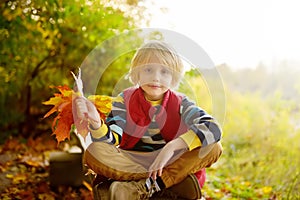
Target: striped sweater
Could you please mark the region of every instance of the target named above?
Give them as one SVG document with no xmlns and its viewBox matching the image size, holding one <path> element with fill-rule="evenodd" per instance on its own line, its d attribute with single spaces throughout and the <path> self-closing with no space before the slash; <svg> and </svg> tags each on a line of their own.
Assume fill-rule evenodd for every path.
<svg viewBox="0 0 300 200">
<path fill-rule="evenodd" d="M 170 90 L 167 90 L 168 96 L 180 97 L 178 105 L 171 103 L 175 105 L 170 106 L 170 101 L 166 94 L 162 101 L 151 102 L 146 100 L 142 94 L 134 98 L 140 98 L 137 102 L 144 104 L 144 102 L 148 102 L 152 108 L 148 111 L 154 110 L 169 109 L 173 110 L 178 108 L 179 113 L 178 113 L 181 120 L 184 124 L 186 128 L 185 132 L 179 134 L 175 132 L 169 133 L 168 134 L 174 134 L 172 138 L 180 137 L 185 141 L 190 150 L 217 142 L 221 139 L 221 130 L 212 116 L 208 115 L 204 110 L 197 106 L 185 96 L 180 95 Z M 113 103 L 112 111 L 108 116 L 105 123 L 97 130 L 91 130 L 92 140 L 105 142 L 116 145 L 121 145 L 122 149 L 122 138 L 125 139 L 125 133 L 127 138 L 129 133 L 124 132 L 128 129 L 127 125 L 133 122 L 129 122 L 129 110 L 128 106 L 132 103 L 130 98 L 123 98 L 127 91 L 125 90 L 120 95 L 124 102 L 117 102 Z M 142 115 L 141 109 L 136 109 L 138 117 L 134 120 L 145 121 L 146 118 L 149 121 L 143 130 L 142 135 L 139 136 L 137 142 L 129 149 L 140 151 L 151 151 L 162 148 L 170 138 L 164 138 L 162 133 L 161 119 L 157 121 L 155 117 L 155 112 L 152 117 L 149 113 L 147 116 Z M 129 89 L 135 93 L 142 93 L 141 88 L 135 89 Z M 181 122 L 174 121 L 175 124 Z M 164 105 L 168 105 L 165 108 Z M 135 138 L 131 135 L 130 137 Z M 141 108 L 143 109 L 143 104 Z"/>
</svg>

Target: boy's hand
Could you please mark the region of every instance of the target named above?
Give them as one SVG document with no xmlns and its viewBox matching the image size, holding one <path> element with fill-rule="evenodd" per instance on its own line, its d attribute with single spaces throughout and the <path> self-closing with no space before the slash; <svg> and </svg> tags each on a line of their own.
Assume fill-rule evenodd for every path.
<svg viewBox="0 0 300 200">
<path fill-rule="evenodd" d="M 178 150 L 183 149 L 187 149 L 187 144 L 180 138 L 176 138 L 165 145 L 162 149 L 149 169 L 149 177 L 152 177 L 155 181 L 157 177 L 157 176 L 161 176 L 162 174 L 163 169 L 168 162 L 172 157 L 175 151 Z"/>
<path fill-rule="evenodd" d="M 79 97 L 74 100 L 74 102 L 78 118 L 82 120 L 88 120 L 93 129 L 99 129 L 101 126 L 101 121 L 100 116 L 94 104 L 87 99 L 83 97 Z"/>
</svg>

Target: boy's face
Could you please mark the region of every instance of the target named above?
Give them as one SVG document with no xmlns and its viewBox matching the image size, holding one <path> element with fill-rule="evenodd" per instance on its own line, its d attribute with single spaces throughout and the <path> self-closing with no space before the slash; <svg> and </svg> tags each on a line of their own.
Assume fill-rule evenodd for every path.
<svg viewBox="0 0 300 200">
<path fill-rule="evenodd" d="M 170 88 L 172 81 L 172 73 L 169 68 L 163 65 L 153 61 L 152 62 L 146 65 L 141 66 L 139 72 L 139 84 L 145 93 L 145 97 L 150 100 L 157 100 L 162 99 L 165 92 Z"/>
</svg>

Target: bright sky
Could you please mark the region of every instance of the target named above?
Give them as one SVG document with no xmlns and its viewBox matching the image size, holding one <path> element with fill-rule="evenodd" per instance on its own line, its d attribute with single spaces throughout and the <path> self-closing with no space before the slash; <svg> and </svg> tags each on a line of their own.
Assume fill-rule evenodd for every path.
<svg viewBox="0 0 300 200">
<path fill-rule="evenodd" d="M 300 0 L 156 0 L 149 8 L 153 16 L 150 28 L 166 28 L 183 34 L 198 43 L 206 52 L 211 58 L 216 65 L 226 63 L 234 68 L 250 67 L 254 69 L 261 61 L 265 64 L 270 65 L 285 60 L 289 60 L 300 63 Z M 158 9 L 165 6 L 169 11 L 163 13 Z"/>
</svg>

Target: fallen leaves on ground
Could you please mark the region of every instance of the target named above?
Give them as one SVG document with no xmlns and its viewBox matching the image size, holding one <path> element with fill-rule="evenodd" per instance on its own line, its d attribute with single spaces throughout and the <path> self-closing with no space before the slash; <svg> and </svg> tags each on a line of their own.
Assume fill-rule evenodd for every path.
<svg viewBox="0 0 300 200">
<path fill-rule="evenodd" d="M 209 174 L 203 189 L 203 192 L 207 200 L 223 199 L 232 200 L 241 199 L 250 200 L 255 199 L 259 199 L 278 200 L 278 195 L 271 186 L 266 186 L 258 183 L 246 181 L 243 177 L 234 176 L 232 177 L 224 177 L 214 175 L 217 173 L 214 169 L 208 168 L 208 174 Z"/>
<path fill-rule="evenodd" d="M 27 200 L 38 199 L 52 200 L 57 199 L 79 199 L 88 200 L 92 199 L 92 192 L 84 185 L 77 187 L 63 186 L 51 187 L 49 181 L 49 155 L 51 151 L 61 150 L 56 141 L 48 135 L 33 139 L 13 138 L 8 139 L 4 144 L 0 146 L 0 199 L 6 200 L 13 199 Z"/>
</svg>

